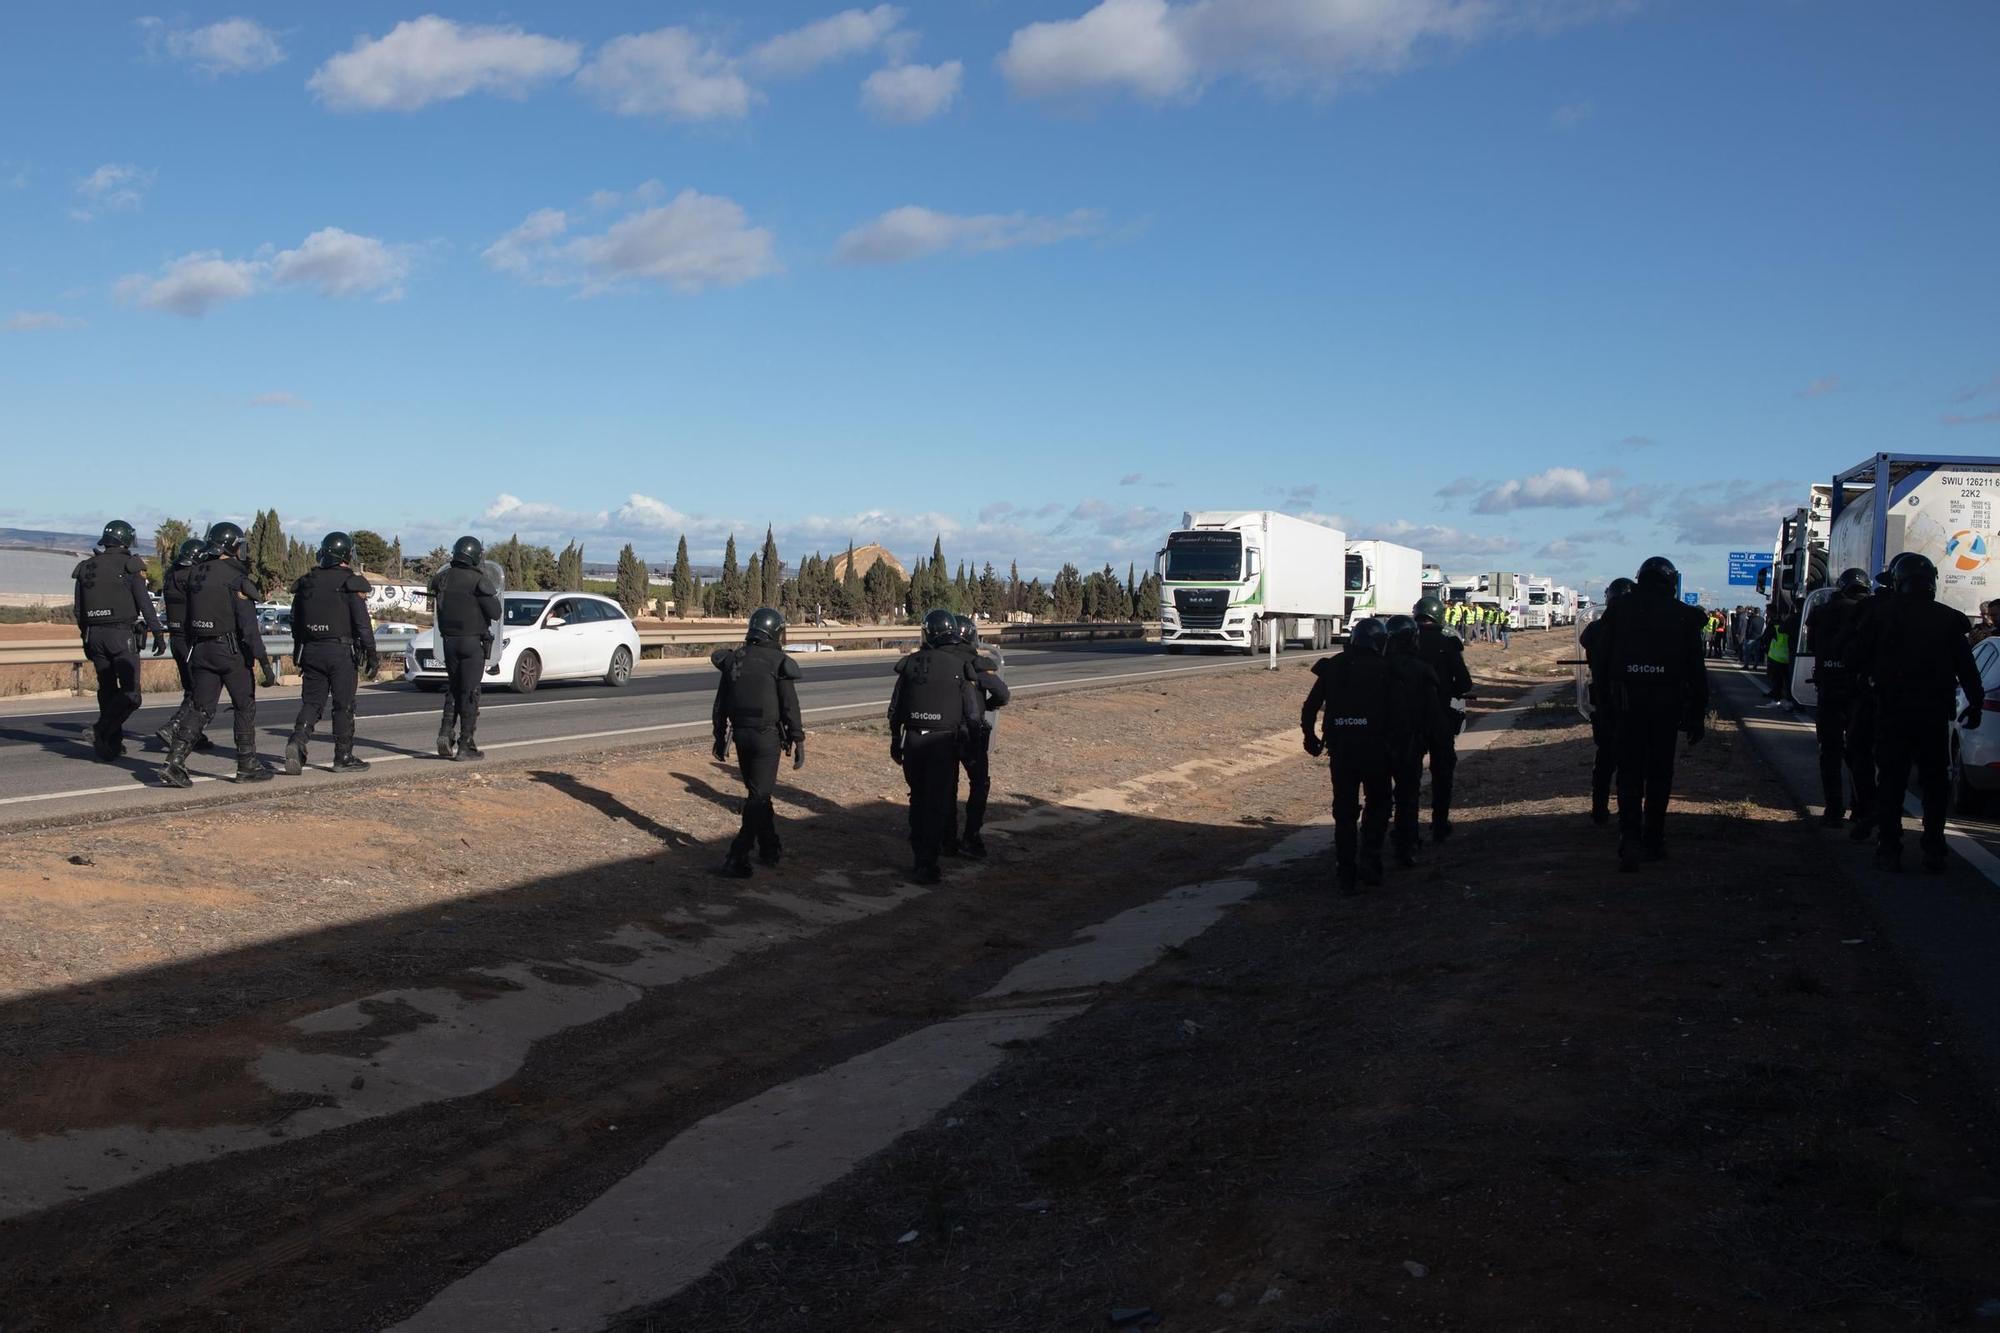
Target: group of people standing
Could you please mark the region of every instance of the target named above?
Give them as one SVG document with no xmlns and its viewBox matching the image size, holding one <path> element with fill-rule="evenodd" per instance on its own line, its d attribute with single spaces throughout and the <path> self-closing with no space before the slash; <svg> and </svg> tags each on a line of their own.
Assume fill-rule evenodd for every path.
<svg viewBox="0 0 2000 1333">
<path fill-rule="evenodd" d="M 1462 641 L 1499 642 L 1503 648 L 1508 646 L 1512 625 L 1512 615 L 1502 606 L 1460 601 L 1451 603 L 1443 609 L 1443 627 L 1459 635 Z"/>
</svg>

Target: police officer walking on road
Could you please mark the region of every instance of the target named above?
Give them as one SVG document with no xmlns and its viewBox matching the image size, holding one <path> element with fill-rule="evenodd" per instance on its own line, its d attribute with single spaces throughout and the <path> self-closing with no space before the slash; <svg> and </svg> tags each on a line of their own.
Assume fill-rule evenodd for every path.
<svg viewBox="0 0 2000 1333">
<path fill-rule="evenodd" d="M 226 689 L 232 702 L 238 782 L 268 781 L 272 775 L 257 756 L 255 726 L 256 701 L 250 663 L 261 665 L 264 686 L 275 686 L 278 677 L 256 626 L 254 583 L 217 547 L 207 547 L 193 569 L 188 585 L 187 622 L 190 640 L 189 663 L 194 709 L 177 722 L 162 777 L 166 785 L 184 789 L 192 784 L 184 762 L 195 740 L 213 718 L 220 695 Z"/>
<path fill-rule="evenodd" d="M 1617 770 L 1615 715 L 1611 705 L 1610 681 L 1602 657 L 1603 619 L 1601 615 L 1586 626 L 1579 636 L 1579 644 L 1589 669 L 1592 736 L 1595 747 L 1591 792 L 1591 821 L 1601 827 L 1611 821 L 1610 801 L 1613 781 Z M 1617 578 L 1607 585 L 1605 599 L 1606 608 L 1632 592 L 1636 585 L 1629 578 Z"/>
<path fill-rule="evenodd" d="M 165 628 L 155 611 L 146 578 L 146 563 L 130 551 L 136 535 L 130 523 L 115 519 L 104 526 L 97 551 L 75 566 L 73 607 L 85 655 L 96 676 L 99 717 L 92 727 L 93 751 L 98 759 L 111 762 L 124 754 L 123 725 L 141 706 L 139 625 L 152 634 L 151 648 L 155 655 L 165 652 Z"/>
<path fill-rule="evenodd" d="M 496 586 L 480 567 L 484 557 L 483 544 L 468 534 L 455 541 L 448 567 L 437 572 L 429 583 L 429 596 L 435 616 L 436 637 L 447 676 L 446 694 L 436 746 L 440 758 L 474 760 L 483 758 L 475 739 L 482 682 L 492 638 L 492 626 L 502 618 L 503 608 Z"/>
<path fill-rule="evenodd" d="M 980 717 L 968 727 L 967 739 L 961 748 L 960 759 L 968 784 L 962 838 L 959 832 L 955 802 L 953 827 L 944 847 L 945 854 L 984 859 L 986 850 L 981 833 L 991 790 L 990 765 L 993 738 L 997 720 L 993 711 L 1007 704 L 1012 696 L 1000 674 L 1004 663 L 997 648 L 986 648 L 980 641 L 977 622 L 971 617 L 960 615 L 953 617 L 958 637 L 953 649 L 973 667 L 981 704 Z"/>
<path fill-rule="evenodd" d="M 960 748 L 968 728 L 982 712 L 974 666 L 955 650 L 959 632 L 951 612 L 936 608 L 925 615 L 922 628 L 923 646 L 897 663 L 897 678 L 889 708 L 892 760 L 902 766 L 910 794 L 910 840 L 914 857 L 913 880 L 920 884 L 937 884 L 942 877 L 938 862 L 955 816 Z"/>
<path fill-rule="evenodd" d="M 1859 823 L 1872 820 L 1873 756 L 1848 752 L 1847 739 L 1854 710 L 1854 681 L 1842 655 L 1849 627 L 1870 591 L 1871 580 L 1863 568 L 1850 568 L 1839 574 L 1835 595 L 1816 606 L 1806 618 L 1806 636 L 1814 651 L 1814 681 L 1818 702 L 1814 721 L 1824 802 L 1821 824 L 1839 828 L 1850 810 Z M 1848 801 L 1848 773 L 1852 772 L 1853 802 Z"/>
<path fill-rule="evenodd" d="M 1855 659 L 1854 648 L 1871 637 L 1877 620 L 1894 602 L 1894 561 L 1875 575 L 1873 594 L 1858 603 L 1844 625 L 1839 642 L 1833 647 L 1849 674 L 1852 699 L 1845 748 L 1856 785 L 1855 818 L 1848 834 L 1857 844 L 1876 836 L 1876 803 L 1880 793 L 1876 691 L 1867 669 Z"/>
<path fill-rule="evenodd" d="M 203 549 L 203 540 L 191 537 L 182 541 L 176 549 L 163 579 L 162 595 L 169 643 L 182 687 L 182 699 L 175 713 L 155 735 L 163 747 L 171 745 L 173 733 L 185 715 L 193 711 L 192 680 L 188 665 L 189 643 L 186 626 L 187 585 L 195 562 Z M 204 732 L 196 738 L 194 749 L 204 751 L 212 748 L 212 743 Z"/>
<path fill-rule="evenodd" d="M 1343 896 L 1357 892 L 1357 881 L 1373 886 L 1383 882 L 1382 847 L 1390 817 L 1389 670 L 1384 655 L 1388 636 L 1383 621 L 1368 616 L 1352 623 L 1344 651 L 1313 664 L 1314 683 L 1302 707 L 1300 720 L 1305 751 L 1311 756 L 1328 755 L 1333 789 L 1332 810 L 1335 826 L 1336 887 Z"/>
<path fill-rule="evenodd" d="M 1617 742 L 1616 763 L 1620 836 L 1618 856 L 1621 871 L 1637 871 L 1641 860 L 1664 860 L 1665 820 L 1672 789 L 1676 734 L 1685 734 L 1692 745 L 1704 735 L 1709 696 L 1699 611 L 1678 601 L 1679 573 L 1670 560 L 1655 555 L 1640 565 L 1634 590 L 1607 607 L 1603 623 L 1601 651 Z"/>
<path fill-rule="evenodd" d="M 781 753 L 790 753 L 795 771 L 805 766 L 805 733 L 795 687 L 801 675 L 797 662 L 782 650 L 786 623 L 780 612 L 763 607 L 751 615 L 744 645 L 716 651 L 710 659 L 721 673 L 712 707 L 713 753 L 718 763 L 726 760 L 730 737 L 734 737 L 739 771 L 747 792 L 740 827 L 728 850 L 720 872 L 732 878 L 749 878 L 753 873 L 748 856 L 753 843 L 765 865 L 778 865 L 782 852 L 772 804 Z"/>
<path fill-rule="evenodd" d="M 307 572 L 293 587 L 292 623 L 296 662 L 302 678 L 300 709 L 285 749 L 285 773 L 297 777 L 305 767 L 311 734 L 331 701 L 334 749 L 332 767 L 335 772 L 364 771 L 369 765 L 353 755 L 358 667 L 372 680 L 379 672 L 379 656 L 365 602 L 371 586 L 364 577 L 350 568 L 354 544 L 347 532 L 328 532 L 317 550 L 317 567 Z"/>
<path fill-rule="evenodd" d="M 1972 624 L 1960 611 L 1936 601 L 1937 571 L 1925 556 L 1907 552 L 1894 562 L 1894 600 L 1869 618 L 1862 634 L 1851 637 L 1843 652 L 1852 670 L 1872 681 L 1876 705 L 1878 777 L 1876 866 L 1889 871 L 1901 869 L 1902 797 L 1915 767 L 1922 803 L 1922 851 L 1925 870 L 1941 873 L 1949 862 L 1944 830 L 1948 813 L 1950 724 L 1956 707 L 1954 690 L 1962 691 L 1968 704 L 1958 715 L 1959 724 L 1970 731 L 1981 724 L 1985 692 L 1967 640 Z"/>
<path fill-rule="evenodd" d="M 1460 638 L 1445 631 L 1443 605 L 1436 596 L 1425 596 L 1414 605 L 1413 616 L 1418 625 L 1417 654 L 1430 667 L 1440 683 L 1440 700 L 1447 712 L 1446 724 L 1435 736 L 1425 739 L 1430 759 L 1433 841 L 1441 843 L 1449 838 L 1452 827 L 1450 818 L 1456 762 L 1455 739 L 1465 722 L 1464 705 L 1473 693 L 1472 681 L 1464 660 L 1464 645 Z"/>
<path fill-rule="evenodd" d="M 1394 614 L 1386 622 L 1389 689 L 1386 738 L 1390 754 L 1392 791 L 1394 808 L 1390 838 L 1399 866 L 1416 865 L 1420 792 L 1424 753 L 1441 745 L 1448 734 L 1452 714 L 1445 704 L 1444 686 L 1434 670 L 1419 654 L 1419 626 L 1412 616 Z"/>
</svg>

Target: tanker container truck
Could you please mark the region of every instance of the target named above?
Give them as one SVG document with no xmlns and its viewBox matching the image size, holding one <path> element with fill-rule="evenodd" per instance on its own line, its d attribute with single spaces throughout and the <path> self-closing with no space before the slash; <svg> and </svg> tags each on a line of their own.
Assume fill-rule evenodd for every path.
<svg viewBox="0 0 2000 1333">
<path fill-rule="evenodd" d="M 1190 646 L 1252 653 L 1294 642 L 1322 651 L 1330 647 L 1345 625 L 1346 538 L 1342 531 L 1273 511 L 1198 511 L 1185 513 L 1181 528 L 1169 534 L 1156 562 L 1162 581 L 1162 640 L 1168 653 L 1178 653 Z"/>
</svg>

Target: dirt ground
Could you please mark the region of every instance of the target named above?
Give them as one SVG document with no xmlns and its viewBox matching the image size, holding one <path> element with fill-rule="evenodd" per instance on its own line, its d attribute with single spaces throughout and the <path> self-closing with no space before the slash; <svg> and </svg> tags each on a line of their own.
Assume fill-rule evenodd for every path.
<svg viewBox="0 0 2000 1333">
<path fill-rule="evenodd" d="M 1898 1329 L 1983 1325 L 2000 1314 L 2000 1188 L 1994 1108 L 1977 1099 L 1948 1039 L 1847 885 L 1817 870 L 1819 843 L 1730 725 L 1683 759 L 1670 862 L 1633 877 L 1612 871 L 1614 832 L 1586 822 L 1589 735 L 1562 704 L 1539 711 L 1464 769 L 1458 837 L 1384 890 L 1353 901 L 1330 897 L 1318 872 L 1302 869 L 1089 1014 L 1038 1042 L 937 1120 L 779 1221 L 677 1299 L 626 1319 L 620 1330 L 1047 1330 L 1128 1327 L 1210 1330 L 1393 1328 Z"/>
</svg>

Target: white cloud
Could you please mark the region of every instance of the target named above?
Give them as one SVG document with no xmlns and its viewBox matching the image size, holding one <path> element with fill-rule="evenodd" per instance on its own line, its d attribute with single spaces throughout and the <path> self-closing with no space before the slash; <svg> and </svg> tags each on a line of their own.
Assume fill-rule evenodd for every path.
<svg viewBox="0 0 2000 1333">
<path fill-rule="evenodd" d="M 1386 524 L 1364 524 L 1358 529 L 1351 526 L 1345 529 L 1350 537 L 1385 540 L 1416 547 L 1430 560 L 1454 560 L 1510 554 L 1519 548 L 1519 541 L 1505 536 L 1470 533 L 1451 526 L 1398 519 Z"/>
<path fill-rule="evenodd" d="M 81 202 L 71 210 L 71 216 L 80 221 L 88 221 L 105 212 L 137 210 L 156 178 L 156 172 L 121 163 L 105 163 L 76 182 L 76 192 Z"/>
<path fill-rule="evenodd" d="M 534 283 L 580 286 L 587 292 L 605 291 L 635 278 L 658 282 L 684 293 L 738 284 L 779 271 L 770 230 L 751 226 L 742 207 L 732 200 L 688 189 L 668 203 L 635 212 L 610 225 L 603 233 L 566 239 L 570 220 L 562 210 L 542 209 L 496 241 L 483 255 L 490 265 Z"/>
<path fill-rule="evenodd" d="M 1592 476 L 1575 467 L 1553 467 L 1523 479 L 1511 479 L 1483 491 L 1473 505 L 1474 512 L 1492 514 L 1532 508 L 1568 508 L 1610 503 L 1617 497 L 1611 476 L 1603 474 Z"/>
<path fill-rule="evenodd" d="M 217 306 L 254 295 L 263 265 L 255 261 L 225 260 L 217 251 L 191 253 L 168 263 L 157 277 L 135 274 L 120 279 L 114 288 L 119 298 L 145 308 L 162 310 L 189 318 L 200 317 Z"/>
<path fill-rule="evenodd" d="M 656 116 L 677 120 L 741 119 L 759 96 L 737 70 L 735 61 L 717 46 L 686 28 L 670 27 L 643 34 L 622 36 L 607 42 L 577 76 L 577 82 L 614 113 L 629 116 Z"/>
<path fill-rule="evenodd" d="M 274 33 L 251 18 L 234 17 L 193 29 L 172 25 L 156 16 L 138 19 L 150 53 L 190 65 L 209 75 L 252 73 L 272 67 L 286 59 L 286 53 Z"/>
<path fill-rule="evenodd" d="M 8 332 L 67 331 L 83 328 L 85 324 L 83 320 L 49 311 L 30 311 L 23 310 L 15 313 L 6 320 L 5 327 Z"/>
<path fill-rule="evenodd" d="M 358 38 L 351 49 L 328 60 L 308 79 L 308 86 L 330 109 L 359 111 L 408 110 L 481 92 L 521 99 L 536 85 L 574 73 L 581 57 L 580 47 L 574 42 L 528 33 L 517 26 L 464 25 L 431 14 L 399 23 L 383 38 Z"/>
<path fill-rule="evenodd" d="M 1742 545 L 1768 542 L 1781 516 L 1797 508 L 1798 484 L 1785 481 L 1758 483 L 1743 481 L 1722 481 L 1690 487 L 1667 499 L 1660 509 L 1673 528 L 1675 542 L 1698 545 Z"/>
<path fill-rule="evenodd" d="M 1435 50 L 1448 50 L 1508 27 L 1547 25 L 1612 7 L 1599 0 L 1546 0 L 1509 9 L 1485 0 L 1103 0 L 1076 19 L 1034 23 L 1015 31 L 999 63 L 1013 90 L 1027 96 L 1069 96 L 1117 90 L 1156 100 L 1196 95 L 1214 80 L 1233 77 L 1251 80 L 1274 92 L 1330 92 L 1356 78 L 1395 73 Z"/>
<path fill-rule="evenodd" d="M 856 264 L 888 264 L 908 261 L 944 252 L 979 253 L 1027 245 L 1044 245 L 1103 233 L 1106 224 L 1101 212 L 1081 209 L 1058 217 L 1011 214 L 954 215 L 918 206 L 905 206 L 888 211 L 876 219 L 846 233 L 837 244 L 837 256 L 842 262 Z"/>
<path fill-rule="evenodd" d="M 378 239 L 354 234 L 337 227 L 327 227 L 310 234 L 297 249 L 279 252 L 271 262 L 271 280 L 279 286 L 310 285 L 326 296 L 340 298 L 371 294 L 382 300 L 399 300 L 409 269 L 409 258 Z"/>
<path fill-rule="evenodd" d="M 748 63 L 767 77 L 788 77 L 804 74 L 824 64 L 873 51 L 897 33 L 904 11 L 889 5 L 879 5 L 869 10 L 849 9 L 769 39 L 751 50 Z"/>
<path fill-rule="evenodd" d="M 950 107 L 961 90 L 963 63 L 955 60 L 932 66 L 911 64 L 887 67 L 871 73 L 862 84 L 862 105 L 877 117 L 893 123 L 914 124 L 933 118 Z"/>
<path fill-rule="evenodd" d="M 310 405 L 305 400 L 288 391 L 271 391 L 254 396 L 249 401 L 252 406 L 292 409 L 303 409 Z"/>
</svg>

